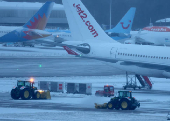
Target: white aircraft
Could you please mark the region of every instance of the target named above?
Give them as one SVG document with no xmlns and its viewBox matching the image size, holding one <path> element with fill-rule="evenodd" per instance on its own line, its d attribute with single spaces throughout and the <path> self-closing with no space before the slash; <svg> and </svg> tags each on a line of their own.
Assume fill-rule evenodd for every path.
<svg viewBox="0 0 170 121">
<path fill-rule="evenodd" d="M 69 52 L 67 53 L 72 54 L 82 58 L 94 59 L 112 63 L 114 67 L 135 74 L 143 75 L 144 76 L 155 77 L 170 78 L 170 48 L 166 47 L 154 46 L 143 45 L 123 44 L 120 43 L 115 41 L 108 36 L 97 23 L 86 8 L 82 3 L 80 0 L 62 0 L 65 10 L 69 25 L 72 35 L 73 39 L 80 42 L 84 45 L 88 46 L 89 51 L 88 53 L 84 53 L 80 50 L 75 51 L 71 50 L 67 47 L 63 47 Z"/>
<path fill-rule="evenodd" d="M 146 31 L 139 31 L 138 33 L 135 31 L 131 31 L 131 36 L 132 40 L 126 40 L 125 43 L 132 44 L 136 44 L 134 43 L 141 44 L 152 45 L 161 46 L 165 46 L 163 45 L 167 46 L 170 46 L 170 33 L 168 32 L 162 32 Z"/>
</svg>

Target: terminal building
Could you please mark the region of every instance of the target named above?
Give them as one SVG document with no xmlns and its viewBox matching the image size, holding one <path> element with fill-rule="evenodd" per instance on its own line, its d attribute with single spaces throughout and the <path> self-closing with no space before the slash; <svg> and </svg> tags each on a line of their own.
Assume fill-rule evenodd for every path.
<svg viewBox="0 0 170 121">
<path fill-rule="evenodd" d="M 29 20 L 39 9 L 45 3 L 31 2 L 10 2 L 0 1 L 0 25 L 9 26 L 21 26 Z M 63 5 L 55 3 L 49 19 L 48 21 L 47 28 L 52 28 L 63 27 L 67 28 L 68 26 L 66 17 Z"/>
</svg>

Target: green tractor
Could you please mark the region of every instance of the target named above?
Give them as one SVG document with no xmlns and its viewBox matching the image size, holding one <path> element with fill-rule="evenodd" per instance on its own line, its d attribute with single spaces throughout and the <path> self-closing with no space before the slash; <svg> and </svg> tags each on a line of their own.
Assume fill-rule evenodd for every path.
<svg viewBox="0 0 170 121">
<path fill-rule="evenodd" d="M 12 90 L 11 91 L 11 98 L 16 100 L 20 98 L 23 100 L 28 100 L 32 98 L 33 99 L 51 99 L 50 92 L 48 91 L 42 90 L 38 90 L 37 87 L 32 86 L 34 85 L 34 81 L 32 79 L 29 81 L 24 81 L 18 80 L 17 82 L 17 86 L 14 86 Z"/>
<path fill-rule="evenodd" d="M 118 110 L 121 108 L 123 110 L 134 110 L 138 107 L 140 107 L 140 103 L 133 97 L 132 96 L 132 92 L 130 91 L 118 91 L 118 97 L 111 98 L 111 99 L 107 104 L 107 108 L 110 109 L 114 109 L 114 108 Z"/>
</svg>

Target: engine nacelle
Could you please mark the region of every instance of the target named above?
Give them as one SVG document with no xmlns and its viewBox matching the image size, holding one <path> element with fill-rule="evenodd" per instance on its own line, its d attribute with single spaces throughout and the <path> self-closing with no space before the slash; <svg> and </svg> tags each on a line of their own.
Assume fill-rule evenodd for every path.
<svg viewBox="0 0 170 121">
<path fill-rule="evenodd" d="M 76 49 L 84 54 L 89 54 L 90 52 L 90 45 L 86 43 L 81 44 L 77 45 Z"/>
</svg>

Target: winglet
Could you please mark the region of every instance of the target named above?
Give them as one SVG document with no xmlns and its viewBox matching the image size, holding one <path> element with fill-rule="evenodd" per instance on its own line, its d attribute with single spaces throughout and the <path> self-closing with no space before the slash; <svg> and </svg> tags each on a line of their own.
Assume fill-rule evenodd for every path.
<svg viewBox="0 0 170 121">
<path fill-rule="evenodd" d="M 46 26 L 47 22 L 53 7 L 54 3 L 55 2 L 46 2 L 38 11 L 27 23 L 23 25 L 24 28 L 35 29 L 44 30 Z"/>
<path fill-rule="evenodd" d="M 63 46 L 63 47 L 67 52 L 68 54 L 75 55 L 80 55 L 78 54 L 72 50 L 68 47 L 67 46 Z"/>
</svg>

